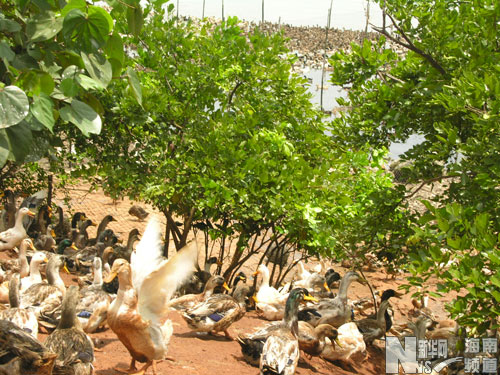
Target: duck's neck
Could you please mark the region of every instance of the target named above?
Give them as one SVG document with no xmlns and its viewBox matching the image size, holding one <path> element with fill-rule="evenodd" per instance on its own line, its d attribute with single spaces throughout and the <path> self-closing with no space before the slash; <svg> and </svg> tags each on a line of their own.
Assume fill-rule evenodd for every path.
<svg viewBox="0 0 500 375">
<path fill-rule="evenodd" d="M 260 270 L 260 272 L 262 276 L 262 286 L 266 286 L 267 287 L 269 286 L 270 278 L 269 269 L 268 271 L 267 267 L 262 267 Z"/>
<path fill-rule="evenodd" d="M 298 338 L 298 306 L 297 302 L 289 298 L 288 298 L 286 302 L 285 311 L 284 315 L 283 322 L 291 331 L 294 336 Z"/>
<path fill-rule="evenodd" d="M 119 287 L 115 301 L 113 304 L 117 304 L 118 307 L 125 301 L 129 309 L 134 309 L 137 305 L 137 296 L 134 292 L 134 288 L 133 286 L 131 273 L 131 269 L 129 266 L 128 271 L 121 271 L 118 275 Z"/>
<path fill-rule="evenodd" d="M 205 298 L 207 298 L 211 296 L 213 294 L 215 287 L 214 285 L 210 284 L 207 282 L 204 289 L 202 293 Z"/>
<path fill-rule="evenodd" d="M 204 267 L 204 271 L 210 273 L 211 275 L 211 268 L 213 264 L 214 263 L 205 263 Z"/>
<path fill-rule="evenodd" d="M 417 338 L 417 340 L 420 340 L 425 338 L 426 330 L 427 330 L 426 323 L 424 320 L 421 320 L 416 323 L 414 330 L 414 334 Z"/>
<path fill-rule="evenodd" d="M 304 266 L 302 262 L 303 261 L 299 261 L 297 264 L 297 265 L 299 269 L 298 273 L 302 278 L 302 276 L 306 271 Z"/>
<path fill-rule="evenodd" d="M 100 265 L 94 269 L 94 275 L 93 284 L 99 286 L 103 284 L 102 269 Z"/>
<path fill-rule="evenodd" d="M 111 220 L 112 217 L 108 215 L 104 217 L 100 223 L 97 229 L 96 236 L 97 239 L 99 236 L 104 230 Z"/>
<path fill-rule="evenodd" d="M 30 271 L 30 266 L 27 259 L 26 254 L 27 248 L 27 244 L 23 241 L 21 244 L 19 252 L 18 259 L 20 267 L 20 278 L 25 277 L 29 275 Z"/>
<path fill-rule="evenodd" d="M 29 277 L 35 282 L 40 282 L 42 281 L 40 271 L 40 266 L 41 262 L 36 261 L 34 262 L 32 261 L 29 266 Z"/>
<path fill-rule="evenodd" d="M 8 293 L 10 307 L 13 308 L 17 308 L 20 306 L 19 289 L 19 284 L 20 282 L 18 277 L 14 276 L 9 283 L 9 295 Z"/>
<path fill-rule="evenodd" d="M 23 220 L 26 215 L 24 214 L 19 213 L 17 216 L 15 223 L 15 228 L 18 230 L 24 230 L 23 221 Z"/>
<path fill-rule="evenodd" d="M 78 289 L 75 287 L 68 292 L 63 301 L 62 306 L 61 318 L 57 328 L 60 329 L 67 329 L 75 327 L 76 317 L 76 307 L 78 299 Z"/>
<path fill-rule="evenodd" d="M 90 225 L 90 223 L 84 223 L 81 227 L 81 228 L 79 232 L 81 234 L 86 238 L 88 238 L 88 234 L 87 230 Z"/>
<path fill-rule="evenodd" d="M 61 255 L 63 255 L 64 254 L 64 250 L 69 246 L 71 246 L 67 244 L 63 241 L 61 242 L 60 242 L 57 248 L 57 253 Z"/>
<path fill-rule="evenodd" d="M 127 250 L 128 252 L 132 252 L 133 251 L 133 247 L 134 243 L 138 240 L 137 235 L 138 234 L 132 233 L 129 237 L 127 243 Z"/>
<path fill-rule="evenodd" d="M 58 268 L 55 264 L 51 264 L 50 267 L 47 267 L 47 280 L 50 285 L 54 285 L 55 286 L 62 291 L 63 295 L 65 293 L 66 289 L 66 287 L 59 273 L 59 269 Z"/>
<path fill-rule="evenodd" d="M 347 292 L 349 287 L 353 281 L 354 280 L 349 277 L 345 277 L 340 280 L 339 290 L 338 297 L 344 302 L 348 301 L 347 300 Z"/>
<path fill-rule="evenodd" d="M 387 310 L 389 305 L 388 301 L 385 301 L 380 304 L 376 317 L 378 324 L 385 327 L 386 326 L 385 319 L 385 314 Z"/>
</svg>

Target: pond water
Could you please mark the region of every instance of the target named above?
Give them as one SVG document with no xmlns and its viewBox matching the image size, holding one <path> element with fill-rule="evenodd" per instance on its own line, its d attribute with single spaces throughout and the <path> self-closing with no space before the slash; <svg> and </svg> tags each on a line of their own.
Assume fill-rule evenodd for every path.
<svg viewBox="0 0 500 375">
<path fill-rule="evenodd" d="M 336 98 L 347 96 L 346 92 L 340 87 L 331 85 L 329 82 L 329 72 L 326 70 L 323 82 L 323 108 L 328 111 L 330 111 L 337 107 Z M 322 73 L 321 70 L 316 70 L 312 69 L 304 73 L 304 76 L 308 78 L 310 83 L 308 90 L 312 95 L 311 102 L 320 107 L 321 103 L 321 77 Z M 389 149 L 389 157 L 394 160 L 399 159 L 399 156 L 408 150 L 413 146 L 420 143 L 424 140 L 423 136 L 415 134 L 409 137 L 407 141 L 403 143 L 392 143 Z"/>
</svg>

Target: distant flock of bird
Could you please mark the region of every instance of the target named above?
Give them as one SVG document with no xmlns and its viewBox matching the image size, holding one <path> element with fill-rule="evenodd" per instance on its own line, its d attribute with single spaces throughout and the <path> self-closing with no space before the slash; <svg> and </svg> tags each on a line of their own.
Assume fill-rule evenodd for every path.
<svg viewBox="0 0 500 375">
<path fill-rule="evenodd" d="M 322 261 L 309 271 L 302 262 L 297 262 L 295 275 L 292 280 L 278 289 L 271 286 L 269 271 L 265 264 L 260 264 L 253 276 L 262 281 L 256 291 L 243 272 L 238 273 L 230 289 L 222 276 L 211 274 L 211 266 L 217 262 L 217 258 L 206 259 L 204 270 L 198 266 L 198 246 L 193 240 L 168 260 L 163 257 L 160 225 L 156 217 L 150 217 L 142 237 L 137 229 L 131 230 L 125 246 L 107 225 L 115 219 L 110 215 L 105 216 L 97 227 L 96 238 L 89 238 L 87 228 L 97 224 L 80 211 L 68 218 L 59 205 L 54 216 L 51 207 L 46 204 L 46 191 L 26 198 L 18 209 L 15 195 L 8 190 L 3 195 L 4 207 L 0 222 L 0 250 L 17 253 L 16 259 L 2 261 L 0 271 L 0 374 L 70 374 L 85 375 L 93 373 L 94 345 L 89 335 L 101 329 L 110 328 L 129 352 L 132 359 L 128 368 L 115 367 L 117 371 L 144 375 L 149 368 L 157 375 L 156 362 L 166 357 L 174 326 L 166 314 L 173 310 L 178 311 L 190 329 L 212 335 L 223 333 L 225 337 L 238 343 L 245 361 L 259 368 L 261 374 L 294 374 L 302 351 L 307 356 L 319 356 L 330 361 L 353 361 L 364 357 L 367 346 L 382 338 L 390 330 L 403 337 L 405 328 L 420 338 L 456 337 L 457 326 L 446 321 L 438 322 L 429 310 L 425 299 L 414 300 L 414 313 L 420 316 L 416 321 L 394 327 L 389 299 L 402 296 L 392 289 L 354 302 L 348 298 L 349 286 L 354 282 L 367 283 L 356 271 L 348 271 L 342 276 Z M 228 329 L 251 309 L 268 322 L 253 332 L 232 337 Z M 61 271 L 79 275 L 78 285 L 66 286 L 60 275 Z M 128 212 L 143 221 L 149 213 L 135 204 Z M 378 305 L 377 313 L 358 319 L 376 300 Z M 50 334 L 43 344 L 37 340 L 40 325 Z"/>
</svg>

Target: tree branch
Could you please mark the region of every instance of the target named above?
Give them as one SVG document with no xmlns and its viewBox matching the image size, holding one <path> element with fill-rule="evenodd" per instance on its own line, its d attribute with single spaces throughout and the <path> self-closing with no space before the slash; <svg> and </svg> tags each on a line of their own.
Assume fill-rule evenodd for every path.
<svg viewBox="0 0 500 375">
<path fill-rule="evenodd" d="M 418 48 L 414 44 L 408 37 L 404 31 L 399 27 L 394 19 L 390 14 L 386 13 L 387 16 L 389 17 L 397 31 L 398 31 L 407 43 L 405 43 L 389 34 L 384 28 L 380 28 L 373 25 L 372 26 L 373 29 L 391 40 L 399 45 L 404 47 L 418 54 L 430 63 L 432 67 L 439 71 L 443 76 L 449 76 L 445 70 L 432 56 Z"/>
<path fill-rule="evenodd" d="M 426 185 L 433 182 L 442 180 L 443 179 L 447 179 L 452 178 L 459 177 L 459 175 L 446 175 L 444 176 L 440 176 L 429 179 L 424 181 L 411 193 L 403 197 L 402 201 L 409 199 L 412 197 Z"/>
<path fill-rule="evenodd" d="M 230 93 L 228 97 L 228 103 L 227 105 L 228 107 L 231 106 L 232 100 L 235 93 L 238 88 L 242 85 L 243 85 L 243 82 L 239 81 L 238 81 L 233 89 Z"/>
</svg>

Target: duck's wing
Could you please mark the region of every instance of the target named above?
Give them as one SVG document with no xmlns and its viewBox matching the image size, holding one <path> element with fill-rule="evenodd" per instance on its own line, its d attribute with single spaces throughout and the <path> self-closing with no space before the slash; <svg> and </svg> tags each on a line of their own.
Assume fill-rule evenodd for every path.
<svg viewBox="0 0 500 375">
<path fill-rule="evenodd" d="M 192 308 L 187 311 L 187 315 L 206 316 L 218 313 L 224 315 L 228 312 L 233 310 L 239 307 L 237 301 L 232 297 L 228 295 L 224 294 L 215 294 L 210 297 L 206 300 L 196 305 Z"/>
<path fill-rule="evenodd" d="M 299 358 L 299 352 L 298 341 L 292 337 L 289 332 L 283 334 L 279 333 L 276 333 L 270 336 L 266 341 L 264 345 L 261 360 L 261 374 L 265 370 L 269 371 L 263 373 L 276 373 L 278 374 L 289 373 L 293 374 Z M 285 371 L 285 367 L 289 367 L 291 371 Z"/>
<path fill-rule="evenodd" d="M 12 229 L 14 229 L 15 228 L 11 228 L 1 233 L 0 234 L 0 241 L 7 242 L 16 237 L 16 231 Z"/>
<path fill-rule="evenodd" d="M 162 253 L 161 231 L 159 222 L 156 216 L 153 216 L 148 223 L 143 236 L 137 246 L 136 250 L 131 255 L 130 263 L 132 270 L 132 277 L 133 285 L 137 292 L 141 291 L 141 286 L 146 277 L 152 273 L 164 260 Z"/>
<path fill-rule="evenodd" d="M 198 250 L 196 242 L 193 241 L 177 252 L 172 258 L 163 261 L 143 280 L 139 291 L 138 304 L 138 308 L 139 312 L 143 318 L 157 321 L 168 312 L 168 302 L 176 290 L 193 274 L 198 257 Z"/>
</svg>

